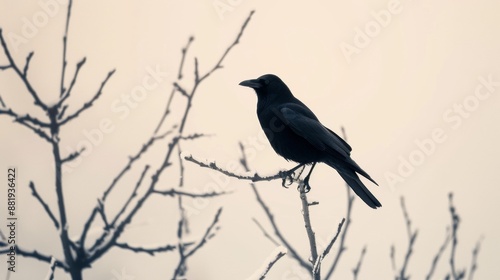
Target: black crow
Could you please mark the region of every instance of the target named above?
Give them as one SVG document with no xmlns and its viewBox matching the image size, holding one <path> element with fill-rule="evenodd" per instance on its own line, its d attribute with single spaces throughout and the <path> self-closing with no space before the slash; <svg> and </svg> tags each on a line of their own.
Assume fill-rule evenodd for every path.
<svg viewBox="0 0 500 280">
<path fill-rule="evenodd" d="M 378 185 L 350 156 L 351 148 L 343 139 L 322 124 L 310 109 L 293 95 L 285 83 L 277 75 L 267 74 L 255 79 L 242 81 L 239 85 L 253 88 L 257 94 L 258 99 L 257 108 L 257 115 L 262 128 L 275 152 L 286 159 L 300 164 L 287 173 L 292 174 L 298 168 L 308 164 L 312 164 L 311 170 L 304 180 L 305 186 L 309 188 L 309 178 L 316 163 L 323 162 L 335 169 L 359 197 L 369 206 L 373 208 L 381 207 L 381 204 L 359 179 L 358 173 Z"/>
</svg>

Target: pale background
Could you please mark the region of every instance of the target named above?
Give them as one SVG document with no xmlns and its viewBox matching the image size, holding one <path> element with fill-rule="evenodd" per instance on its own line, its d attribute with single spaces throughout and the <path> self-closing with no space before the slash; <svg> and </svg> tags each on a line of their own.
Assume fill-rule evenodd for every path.
<svg viewBox="0 0 500 280">
<path fill-rule="evenodd" d="M 356 32 L 375 22 L 373 14 L 387 8 L 389 1 L 308 2 L 300 1 L 222 1 L 233 8 L 221 15 L 213 6 L 219 1 L 139 1 L 75 1 L 68 44 L 69 72 L 84 55 L 88 58 L 70 103 L 76 108 L 90 97 L 110 69 L 118 69 L 95 106 L 69 125 L 60 135 L 69 152 L 84 138 L 84 130 L 96 129 L 102 119 L 109 118 L 115 126 L 64 180 L 70 222 L 75 233 L 80 231 L 81 223 L 116 172 L 149 136 L 161 115 L 177 72 L 181 49 L 190 35 L 196 36 L 186 62 L 184 83 L 189 84 L 192 78 L 193 55 L 198 57 L 202 73 L 212 66 L 235 37 L 251 9 L 257 10 L 241 41 L 225 60 L 224 69 L 216 72 L 199 90 L 186 131 L 210 133 L 215 136 L 182 146 L 197 158 L 215 160 L 223 166 L 239 158 L 238 142 L 262 136 L 255 112 L 256 97 L 250 89 L 238 86 L 239 81 L 269 73 L 278 74 L 299 98 L 306 103 L 327 126 L 338 132 L 345 125 L 353 151 L 353 158 L 379 182 L 380 187 L 368 185 L 383 204 L 382 209 L 372 210 L 356 199 L 345 254 L 335 275 L 341 279 L 350 279 L 363 245 L 368 249 L 359 279 L 393 279 L 389 255 L 391 243 L 396 245 L 398 265 L 402 263 L 407 244 L 406 230 L 399 203 L 400 196 L 405 196 L 413 225 L 419 232 L 409 269 L 412 279 L 423 279 L 450 223 L 447 194 L 454 191 L 457 210 L 461 218 L 456 265 L 469 268 L 472 248 L 484 236 L 475 279 L 499 279 L 498 257 L 500 246 L 498 174 L 500 85 L 455 126 L 443 117 L 455 105 L 471 99 L 481 77 L 500 82 L 500 41 L 498 13 L 499 1 L 398 1 L 401 11 L 364 46 L 347 59 L 340 47 L 343 43 L 353 45 Z M 272 231 L 247 184 L 186 163 L 187 186 L 201 190 L 209 183 L 222 182 L 236 193 L 211 200 L 208 206 L 190 218 L 194 238 L 200 235 L 219 207 L 224 206 L 220 231 L 189 263 L 188 279 L 247 279 L 275 249 L 250 219 L 254 217 Z M 28 248 L 60 254 L 59 241 L 53 238 L 56 232 L 26 186 L 34 179 L 41 194 L 54 204 L 53 165 L 50 148 L 43 140 L 2 114 L 0 118 L 0 178 L 5 182 L 7 166 L 19 168 L 19 224 L 18 241 Z M 58 96 L 62 39 L 67 4 L 54 1 L 59 10 L 12 54 L 22 66 L 27 53 L 34 50 L 29 76 L 47 104 Z M 330 239 L 345 213 L 345 191 L 340 176 L 326 166 L 319 166 L 312 178 L 310 198 L 321 203 L 312 208 L 313 225 L 319 240 Z M 83 273 L 86 279 L 116 279 L 115 273 L 125 270 L 136 279 L 168 279 L 177 260 L 177 252 L 150 257 L 116 249 L 112 251 Z M 135 220 L 125 239 L 134 244 L 174 243 L 177 218 L 175 199 L 152 199 Z M 281 229 L 304 255 L 308 254 L 307 240 L 303 227 L 298 196 L 295 188 L 285 189 L 275 182 L 258 184 L 262 196 L 271 207 Z M 393 186 L 385 179 L 388 173 L 397 174 L 399 164 L 418 149 L 414 141 L 430 137 L 434 129 L 442 129 L 447 137 L 412 173 Z M 170 75 L 124 118 L 111 108 L 113 103 L 142 83 L 148 68 L 158 68 Z M 5 32 L 21 34 L 23 25 L 42 9 L 40 2 L 26 3 L 0 0 L 0 26 Z M 44 118 L 32 105 L 32 99 L 9 69 L 0 73 L 0 95 L 11 108 Z M 294 165 L 283 161 L 261 137 L 251 148 L 256 152 L 249 165 L 261 174 L 271 174 Z M 39 279 L 47 272 L 47 264 L 20 258 L 17 272 L 10 279 Z M 285 256 L 271 271 L 268 279 L 302 279 L 293 260 Z M 434 276 L 441 280 L 448 269 L 448 250 Z M 156 164 L 163 156 L 153 151 L 145 158 Z M 64 273 L 57 272 L 57 279 L 69 279 Z M 2 52 L 0 66 L 6 62 Z M 175 179 L 164 185 L 176 185 Z M 0 195 L 5 204 L 5 190 Z"/>
</svg>

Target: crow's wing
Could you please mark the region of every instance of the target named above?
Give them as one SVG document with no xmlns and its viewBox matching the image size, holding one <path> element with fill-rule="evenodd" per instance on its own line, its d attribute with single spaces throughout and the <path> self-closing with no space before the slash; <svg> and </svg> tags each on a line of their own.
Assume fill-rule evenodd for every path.
<svg viewBox="0 0 500 280">
<path fill-rule="evenodd" d="M 321 124 L 316 117 L 307 107 L 292 103 L 288 103 L 279 107 L 279 112 L 282 116 L 279 116 L 286 125 L 291 128 L 293 132 L 307 140 L 310 143 L 319 150 L 324 151 L 334 156 L 345 159 L 350 157 L 351 147 L 341 138 L 333 132 Z"/>
</svg>

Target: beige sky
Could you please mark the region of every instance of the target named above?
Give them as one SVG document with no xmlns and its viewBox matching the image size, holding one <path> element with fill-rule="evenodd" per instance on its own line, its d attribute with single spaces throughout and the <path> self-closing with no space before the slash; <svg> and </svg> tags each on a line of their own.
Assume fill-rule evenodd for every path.
<svg viewBox="0 0 500 280">
<path fill-rule="evenodd" d="M 454 192 L 456 209 L 461 217 L 457 262 L 460 267 L 469 267 L 472 249 L 479 238 L 484 236 L 475 279 L 499 278 L 500 227 L 494 216 L 499 212 L 497 178 L 500 135 L 498 125 L 500 121 L 500 44 L 498 12 L 500 5 L 497 1 L 394 1 L 348 2 L 234 1 L 199 1 L 197 6 L 179 1 L 144 1 L 125 4 L 121 1 L 75 1 L 70 29 L 68 52 L 69 73 L 73 73 L 75 63 L 85 56 L 87 60 L 70 103 L 74 108 L 86 101 L 111 69 L 118 69 L 95 106 L 67 127 L 61 134 L 63 151 L 71 151 L 106 119 L 110 128 L 101 141 L 64 177 L 70 218 L 78 233 L 80 224 L 115 173 L 147 138 L 163 111 L 168 93 L 177 73 L 181 49 L 192 34 L 195 38 L 186 61 L 184 83 L 189 86 L 192 76 L 194 54 L 198 59 L 202 73 L 212 67 L 239 30 L 251 9 L 257 10 L 241 41 L 226 59 L 223 69 L 215 73 L 199 90 L 186 131 L 215 134 L 209 138 L 185 144 L 184 149 L 200 159 L 214 159 L 223 166 L 238 159 L 238 141 L 252 142 L 261 132 L 255 113 L 256 96 L 248 89 L 237 86 L 240 81 L 267 73 L 277 74 L 288 84 L 294 94 L 310 107 L 326 126 L 340 133 L 340 126 L 346 127 L 353 158 L 379 182 L 380 187 L 369 186 L 384 206 L 375 212 L 356 200 L 346 253 L 336 274 L 340 279 L 349 279 L 363 246 L 368 248 L 359 279 L 388 279 L 393 277 L 389 256 L 391 243 L 396 245 L 400 265 L 407 242 L 405 226 L 399 203 L 399 196 L 405 196 L 410 216 L 419 234 L 409 270 L 414 279 L 423 279 L 443 239 L 450 220 L 447 193 Z M 250 219 L 254 217 L 271 230 L 247 183 L 231 179 L 226 184 L 236 192 L 229 196 L 215 199 L 200 213 L 192 217 L 193 237 L 200 235 L 219 206 L 224 207 L 220 231 L 190 263 L 189 279 L 245 279 L 255 271 L 275 248 Z M 28 52 L 35 51 L 29 75 L 45 102 L 56 102 L 58 94 L 62 39 L 66 7 L 65 1 L 40 1 L 30 5 L 0 0 L 0 25 L 16 60 L 22 64 Z M 49 202 L 54 203 L 52 165 L 50 148 L 32 133 L 2 114 L 0 118 L 0 169 L 18 166 L 20 187 L 19 208 L 21 220 L 19 239 L 26 246 L 54 252 L 55 232 L 26 187 L 33 179 Z M 319 239 L 326 240 L 332 236 L 345 211 L 344 185 L 335 171 L 320 165 L 312 178 L 310 199 L 320 201 L 312 210 L 313 225 Z M 90 279 L 113 279 L 113 271 L 125 270 L 138 279 L 165 279 L 178 258 L 176 253 L 161 254 L 154 258 L 113 250 L 84 275 Z M 304 255 L 308 252 L 296 188 L 284 189 L 275 181 L 258 184 L 261 194 L 271 207 L 281 228 Z M 176 216 L 174 200 L 156 199 L 132 222 L 136 227 L 125 236 L 134 243 L 155 244 L 165 240 L 175 240 Z M 34 108 L 31 98 L 10 70 L 0 72 L 0 96 L 11 108 L 43 118 Z M 250 164 L 258 173 L 271 174 L 293 166 L 277 156 L 266 141 L 255 140 L 250 147 L 256 153 Z M 186 162 L 188 186 L 200 189 L 222 176 Z M 272 270 L 269 279 L 301 279 L 294 261 L 285 257 Z M 10 279 L 25 279 L 46 274 L 46 265 L 22 258 L 19 262 L 21 272 Z M 123 100 L 152 73 L 156 73 L 155 87 L 131 106 Z M 448 251 L 435 277 L 444 278 L 448 260 Z M 157 164 L 163 155 L 152 153 L 144 159 Z M 48 11 L 41 3 L 54 3 Z M 58 273 L 58 279 L 68 279 L 64 273 Z M 0 65 L 7 63 L 2 53 Z"/>
</svg>

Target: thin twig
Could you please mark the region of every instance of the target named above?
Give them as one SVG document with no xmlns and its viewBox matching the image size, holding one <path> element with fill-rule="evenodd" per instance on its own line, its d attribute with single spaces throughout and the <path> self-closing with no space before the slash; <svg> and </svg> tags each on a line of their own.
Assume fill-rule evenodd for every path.
<svg viewBox="0 0 500 280">
<path fill-rule="evenodd" d="M 118 242 L 114 245 L 119 248 L 128 250 L 132 251 L 136 253 L 145 253 L 154 256 L 155 253 L 159 253 L 171 251 L 175 250 L 178 246 L 171 245 L 167 245 L 159 247 L 151 248 L 147 248 L 139 246 L 132 246 L 127 243 L 122 243 Z"/>
<path fill-rule="evenodd" d="M 468 280 L 473 280 L 473 277 L 475 272 L 477 268 L 477 259 L 480 249 L 482 241 L 482 238 L 480 238 L 476 244 L 476 245 L 472 252 L 472 256 L 471 265 L 469 271 L 469 275 Z"/>
<path fill-rule="evenodd" d="M 216 225 L 218 224 L 220 216 L 222 212 L 222 208 L 223 207 L 219 208 L 211 224 L 209 225 L 201 239 L 196 245 L 195 247 L 188 252 L 184 254 L 183 253 L 183 258 L 180 259 L 177 267 L 174 272 L 172 279 L 177 279 L 177 276 L 183 276 L 186 271 L 186 267 L 185 264 L 187 261 L 187 259 L 197 252 L 199 249 L 203 247 L 206 243 L 210 239 L 215 235 L 214 228 L 217 230 Z"/>
<path fill-rule="evenodd" d="M 175 197 L 176 196 L 182 196 L 194 198 L 206 198 L 219 196 L 233 193 L 231 192 L 216 192 L 216 191 L 201 193 L 194 193 L 188 192 L 173 188 L 172 188 L 168 190 L 153 190 L 152 193 L 161 194 L 159 195 Z"/>
<path fill-rule="evenodd" d="M 312 228 L 312 225 L 310 219 L 309 208 L 309 204 L 307 200 L 307 197 L 305 189 L 305 185 L 302 181 L 299 186 L 299 195 L 301 200 L 302 206 L 302 214 L 306 231 L 308 237 L 310 250 L 311 254 L 312 263 L 314 264 L 314 268 L 312 272 L 313 274 L 313 279 L 320 280 L 320 261 L 321 261 L 318 257 L 317 247 L 316 242 L 315 234 Z"/>
<path fill-rule="evenodd" d="M 146 165 L 143 170 L 131 194 L 118 212 L 113 220 L 110 225 L 113 228 L 117 221 L 125 211 L 130 203 L 137 195 L 138 190 L 141 185 L 146 173 L 149 169 L 150 165 Z"/>
<path fill-rule="evenodd" d="M 408 280 L 409 276 L 406 275 L 406 271 L 408 267 L 410 258 L 413 252 L 413 248 L 417 237 L 418 231 L 419 230 L 412 230 L 411 225 L 411 221 L 406 208 L 404 197 L 401 197 L 400 202 L 401 202 L 401 206 L 403 213 L 407 230 L 409 242 L 404 261 L 402 266 L 396 278 L 399 280 Z"/>
<path fill-rule="evenodd" d="M 55 217 L 49 206 L 41 197 L 37 191 L 33 182 L 31 181 L 30 180 L 29 187 L 32 192 L 32 194 L 39 202 L 42 206 L 49 217 L 52 221 L 56 229 L 59 229 L 59 223 Z"/>
<path fill-rule="evenodd" d="M 259 228 L 263 233 L 265 237 L 269 239 L 275 246 L 280 246 L 280 244 L 272 238 L 272 237 L 263 227 L 258 221 L 257 219 L 253 218 L 252 219 L 254 222 Z"/>
<path fill-rule="evenodd" d="M 446 232 L 446 236 L 444 241 L 442 245 L 440 247 L 437 253 L 434 257 L 432 262 L 431 267 L 426 277 L 426 280 L 430 280 L 437 266 L 437 264 L 439 260 L 444 252 L 449 243 L 450 243 L 451 237 L 449 228 L 447 228 Z"/>
<path fill-rule="evenodd" d="M 206 163 L 196 159 L 192 155 L 188 155 L 183 158 L 186 160 L 194 163 L 202 167 L 212 169 L 219 172 L 224 174 L 227 176 L 236 178 L 242 180 L 249 180 L 253 182 L 266 181 L 270 181 L 278 179 L 282 179 L 286 177 L 286 172 L 281 170 L 278 174 L 266 176 L 262 176 L 256 173 L 255 172 L 253 176 L 237 174 L 221 168 L 214 162 L 216 161 Z"/>
<path fill-rule="evenodd" d="M 9 62 L 9 67 L 7 68 L 13 68 L 13 69 L 23 82 L 26 88 L 35 101 L 35 104 L 45 111 L 49 108 L 48 107 L 45 103 L 42 102 L 37 93 L 30 83 L 27 78 L 24 74 L 19 68 L 15 62 L 6 44 L 6 42 L 3 36 L 2 30 L 0 27 L 0 43 Z"/>
<path fill-rule="evenodd" d="M 72 4 L 73 0 L 69 0 L 68 5 L 64 35 L 63 36 L 63 42 L 62 63 L 62 69 L 60 85 L 60 96 L 62 97 L 65 91 L 64 83 L 65 81 L 65 77 L 67 62 L 66 58 L 67 50 L 67 45 L 68 33 L 70 21 Z"/>
<path fill-rule="evenodd" d="M 63 120 L 59 122 L 59 126 L 63 126 L 64 125 L 73 119 L 77 117 L 84 111 L 92 107 L 93 103 L 101 96 L 104 86 L 106 85 L 108 81 L 115 72 L 115 70 L 111 70 L 107 75 L 106 77 L 101 84 L 97 92 L 93 97 L 92 99 L 85 103 L 84 103 L 82 107 L 72 114 L 67 117 Z"/>
<path fill-rule="evenodd" d="M 280 241 L 287 249 L 290 253 L 293 258 L 304 268 L 309 271 L 312 271 L 312 265 L 305 261 L 292 246 L 285 238 L 278 227 L 274 218 L 274 216 L 267 205 L 263 200 L 260 195 L 254 183 L 250 183 L 252 189 L 256 197 L 256 199 L 259 204 L 264 211 L 273 229 L 276 236 Z M 248 172 L 249 168 L 245 153 L 243 144 L 240 142 L 239 144 L 242 156 L 241 155 L 240 162 L 244 169 Z"/>
<path fill-rule="evenodd" d="M 185 59 L 187 52 L 191 43 L 193 42 L 194 38 L 193 36 L 190 36 L 186 45 L 181 51 L 182 53 L 181 60 L 178 72 L 178 78 L 180 81 L 183 77 L 182 72 Z"/>
<path fill-rule="evenodd" d="M 249 280 L 257 280 L 255 279 L 261 280 L 266 279 L 267 275 L 271 269 L 276 263 L 279 259 L 283 257 L 287 252 L 286 248 L 282 246 L 278 246 L 270 255 L 264 262 L 264 265 L 253 273 L 254 274 L 246 279 Z"/>
<path fill-rule="evenodd" d="M 457 271 L 455 262 L 456 250 L 458 242 L 457 234 L 458 232 L 458 228 L 460 223 L 460 219 L 453 204 L 453 193 L 449 193 L 449 209 L 451 216 L 452 220 L 451 233 L 452 244 L 450 258 L 449 263 L 450 261 L 450 273 L 451 277 L 455 280 L 463 279 L 465 276 L 465 270 Z"/>
<path fill-rule="evenodd" d="M 39 252 L 36 250 L 32 250 L 34 251 L 27 250 L 22 247 L 18 245 L 16 245 L 16 254 L 27 258 L 31 258 L 48 263 L 50 263 L 53 257 Z M 10 248 L 10 244 L 5 243 L 7 242 L 0 241 L 0 254 L 4 255 L 5 254 L 9 252 Z M 67 271 L 69 267 L 64 261 L 58 260 L 56 262 L 56 266 L 63 269 Z"/>
<path fill-rule="evenodd" d="M 69 97 L 74 86 L 78 77 L 78 75 L 82 67 L 85 63 L 86 62 L 86 58 L 84 57 L 81 61 L 77 63 L 75 72 L 71 81 L 70 84 L 69 88 L 63 93 L 61 93 L 61 97 L 57 105 L 59 107 L 62 105 L 65 100 Z M 65 110 L 61 110 L 60 115 L 59 113 L 58 119 L 62 118 L 62 114 L 63 115 Z M 60 89 L 63 90 L 63 88 Z"/>
<path fill-rule="evenodd" d="M 353 274 L 353 279 L 356 280 L 358 279 L 359 274 L 363 261 L 364 257 L 366 253 L 366 246 L 364 246 L 361 252 L 361 254 L 357 264 L 355 268 L 352 270 Z"/>
<path fill-rule="evenodd" d="M 326 257 L 329 253 L 332 247 L 336 241 L 341 232 L 343 226 L 346 220 L 344 217 L 339 224 L 338 227 L 336 235 L 335 235 L 327 246 L 322 254 L 323 258 Z"/>
<path fill-rule="evenodd" d="M 56 259 L 53 257 L 51 257 L 51 259 L 48 273 L 46 277 L 45 276 L 45 280 L 52 280 L 54 279 L 54 275 L 56 264 Z"/>
</svg>

